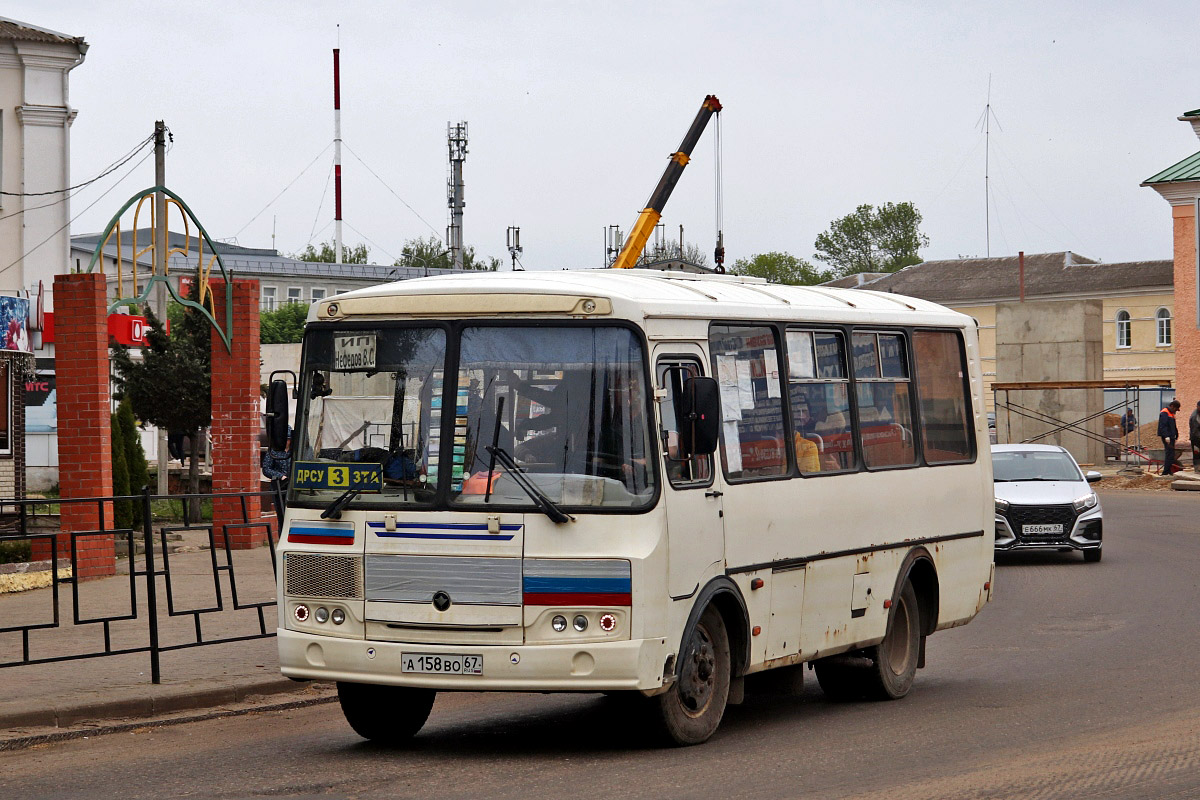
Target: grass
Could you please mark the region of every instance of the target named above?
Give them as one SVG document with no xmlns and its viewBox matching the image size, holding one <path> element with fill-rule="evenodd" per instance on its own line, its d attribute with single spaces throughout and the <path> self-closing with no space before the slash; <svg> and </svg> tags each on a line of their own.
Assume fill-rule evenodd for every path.
<svg viewBox="0 0 1200 800">
<path fill-rule="evenodd" d="M 31 544 L 30 540 L 12 540 L 8 541 L 0 541 L 0 563 L 16 563 L 27 562 L 31 560 Z"/>
<path fill-rule="evenodd" d="M 181 523 L 184 521 L 183 500 L 164 499 L 152 500 L 151 508 L 153 520 L 157 522 L 177 522 Z M 201 521 L 212 521 L 212 499 L 205 498 L 200 501 L 200 515 Z"/>
</svg>

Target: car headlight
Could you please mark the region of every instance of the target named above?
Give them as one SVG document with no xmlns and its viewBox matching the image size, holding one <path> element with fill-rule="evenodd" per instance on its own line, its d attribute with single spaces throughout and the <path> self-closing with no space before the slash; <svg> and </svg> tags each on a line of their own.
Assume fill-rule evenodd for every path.
<svg viewBox="0 0 1200 800">
<path fill-rule="evenodd" d="M 1010 509 L 1010 502 L 1000 499 L 995 499 L 995 511 L 999 514 L 1005 514 Z"/>
<path fill-rule="evenodd" d="M 1098 502 L 1098 497 L 1096 493 L 1092 492 L 1073 501 L 1073 506 L 1076 512 L 1082 512 L 1096 506 Z"/>
</svg>

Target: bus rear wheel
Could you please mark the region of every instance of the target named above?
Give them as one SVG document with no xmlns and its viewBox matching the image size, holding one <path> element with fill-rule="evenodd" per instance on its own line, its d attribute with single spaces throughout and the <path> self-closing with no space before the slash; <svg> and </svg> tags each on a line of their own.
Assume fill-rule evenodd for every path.
<svg viewBox="0 0 1200 800">
<path fill-rule="evenodd" d="M 879 644 L 854 653 L 834 656 L 816 661 L 814 665 L 819 684 L 828 698 L 836 703 L 866 699 L 886 700 L 903 698 L 911 688 L 919 661 L 920 643 L 920 612 L 915 590 L 907 579 L 896 601 L 890 610 L 886 635 Z"/>
<path fill-rule="evenodd" d="M 362 737 L 376 743 L 392 745 L 401 743 L 410 739 L 420 730 L 429 717 L 437 692 L 431 689 L 338 682 L 337 686 L 339 702 L 345 718 L 353 730 Z"/>
<path fill-rule="evenodd" d="M 731 675 L 731 654 L 726 627 L 719 612 L 710 605 L 689 633 L 680 652 L 678 676 L 670 690 L 654 698 L 651 716 L 659 731 L 668 742 L 678 745 L 691 745 L 703 743 L 715 732 L 723 716 L 727 701 Z"/>
<path fill-rule="evenodd" d="M 915 591 L 910 581 L 905 580 L 904 585 L 890 612 L 887 631 L 882 642 L 867 650 L 873 664 L 866 672 L 865 694 L 872 699 L 883 700 L 900 699 L 908 693 L 914 680 L 919 659 L 920 645 L 920 610 Z"/>
</svg>

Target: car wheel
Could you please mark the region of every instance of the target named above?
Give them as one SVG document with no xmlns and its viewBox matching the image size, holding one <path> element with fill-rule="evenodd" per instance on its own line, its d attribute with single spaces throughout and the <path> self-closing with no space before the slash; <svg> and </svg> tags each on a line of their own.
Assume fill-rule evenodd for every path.
<svg viewBox="0 0 1200 800">
<path fill-rule="evenodd" d="M 422 727 L 430 714 L 437 692 L 431 689 L 337 682 L 339 702 L 346 720 L 357 734 L 376 743 L 394 745 L 411 739 Z"/>
<path fill-rule="evenodd" d="M 1102 548 L 1096 548 L 1083 551 L 1084 560 L 1088 563 L 1093 563 L 1100 562 L 1102 558 Z"/>
</svg>

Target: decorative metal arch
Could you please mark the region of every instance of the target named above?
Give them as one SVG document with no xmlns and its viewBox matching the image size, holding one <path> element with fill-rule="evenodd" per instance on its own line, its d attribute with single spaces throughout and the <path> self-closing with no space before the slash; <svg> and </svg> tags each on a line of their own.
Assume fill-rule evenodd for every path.
<svg viewBox="0 0 1200 800">
<path fill-rule="evenodd" d="M 175 193 L 163 186 L 153 186 L 134 194 L 117 212 L 106 227 L 85 271 L 91 274 L 102 255 L 103 250 L 115 231 L 118 245 L 117 262 L 118 296 L 107 308 L 112 314 L 118 307 L 144 303 L 156 284 L 162 282 L 175 301 L 204 315 L 220 336 L 228 351 L 232 352 L 233 321 L 232 300 L 232 274 L 226 267 L 210 236 L 184 201 Z M 155 249 L 154 241 L 139 251 L 137 244 L 137 219 L 143 203 L 161 190 L 167 197 L 167 213 L 163 216 L 170 217 L 169 207 L 175 204 L 183 217 L 185 240 L 185 248 L 172 248 L 168 245 L 166 253 L 162 256 L 163 273 L 159 274 L 156 267 L 160 259 L 154 257 L 155 266 L 145 280 L 145 289 L 139 293 L 137 261 L 141 254 Z M 167 278 L 169 256 L 177 253 L 190 258 L 190 241 L 191 235 L 189 219 L 198 229 L 199 247 L 196 268 L 196 284 L 199 290 L 198 302 L 181 296 Z M 120 217 L 135 203 L 131 265 L 133 297 L 124 297 L 124 283 L 122 270 L 121 235 Z M 205 305 L 212 295 L 209 279 L 214 262 L 218 266 L 225 285 L 225 327 L 221 325 Z M 154 208 L 151 204 L 151 229 L 156 230 L 159 223 L 154 217 Z M 207 241 L 211 254 L 205 263 L 204 245 Z M 164 219 L 162 223 L 170 232 Z"/>
</svg>

